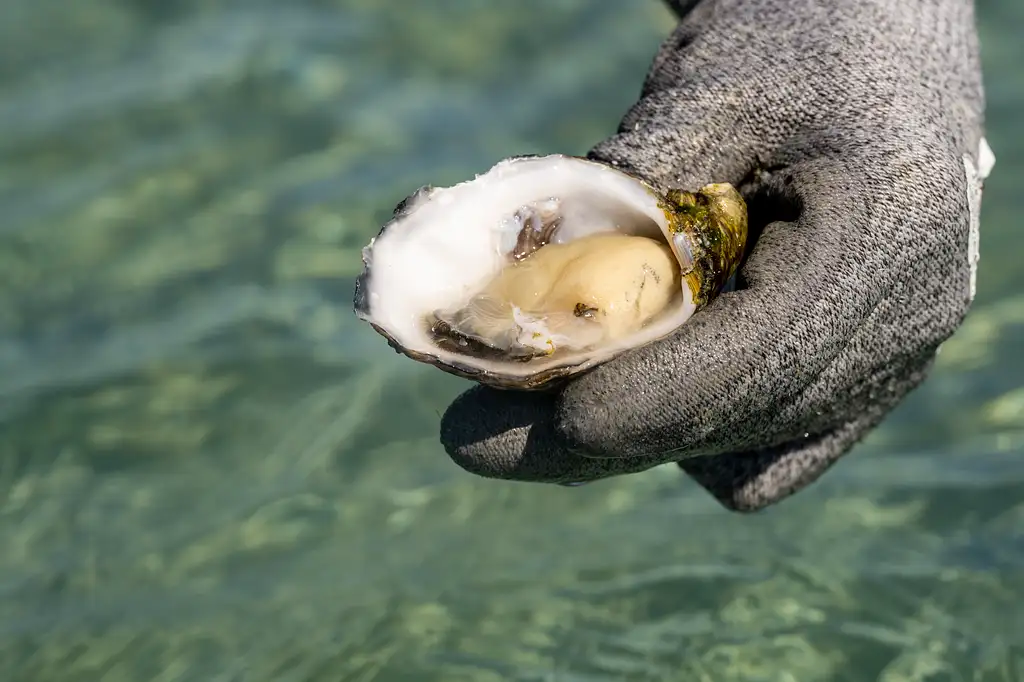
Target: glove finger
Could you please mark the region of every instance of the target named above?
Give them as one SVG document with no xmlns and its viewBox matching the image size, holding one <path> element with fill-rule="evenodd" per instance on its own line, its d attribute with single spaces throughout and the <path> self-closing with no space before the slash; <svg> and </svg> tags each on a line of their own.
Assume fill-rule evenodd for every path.
<svg viewBox="0 0 1024 682">
<path fill-rule="evenodd" d="M 851 420 L 820 435 L 804 437 L 776 447 L 751 451 L 685 459 L 678 463 L 679 467 L 728 509 L 744 512 L 754 512 L 775 504 L 814 482 L 850 450 L 869 432 L 882 421 L 901 396 L 922 382 L 933 362 L 932 357 L 913 368 L 888 379 L 880 377 L 873 382 L 878 386 L 886 386 L 886 390 L 878 390 L 889 399 L 870 405 Z"/>
<path fill-rule="evenodd" d="M 815 481 L 876 424 L 864 418 L 820 436 L 804 439 L 771 448 L 741 453 L 716 455 L 686 459 L 679 462 L 680 468 L 724 506 L 734 511 L 750 512 L 757 511 L 782 500 Z"/>
<path fill-rule="evenodd" d="M 506 391 L 477 386 L 459 395 L 445 413 L 441 422 L 441 441 L 449 455 L 457 464 L 471 473 L 491 478 L 568 484 L 589 481 L 625 472 L 623 467 L 613 460 L 593 459 L 573 453 L 560 439 L 553 426 L 555 394 Z M 631 463 L 635 472 L 651 465 L 639 460 Z"/>
<path fill-rule="evenodd" d="M 780 438 L 776 418 L 780 406 L 796 399 L 809 383 L 836 357 L 862 320 L 889 289 L 886 274 L 902 270 L 901 251 L 863 226 L 865 207 L 865 179 L 874 171 L 866 166 L 853 172 L 846 164 L 827 160 L 797 163 L 778 176 L 772 188 L 800 208 L 795 221 L 775 221 L 766 226 L 742 271 L 746 289 L 721 295 L 672 336 L 639 349 L 592 371 L 567 387 L 557 407 L 556 427 L 570 446 L 593 457 L 633 457 L 653 453 L 719 454 L 763 447 L 765 438 Z M 899 219 L 880 214 L 870 220 Z"/>
</svg>

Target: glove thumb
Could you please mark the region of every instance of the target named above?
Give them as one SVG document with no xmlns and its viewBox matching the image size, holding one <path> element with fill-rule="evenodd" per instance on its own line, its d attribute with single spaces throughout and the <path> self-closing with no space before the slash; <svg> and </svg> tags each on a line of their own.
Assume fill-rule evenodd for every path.
<svg viewBox="0 0 1024 682">
<path fill-rule="evenodd" d="M 692 191 L 711 182 L 728 182 L 737 186 L 752 169 L 768 158 L 784 135 L 784 123 L 777 120 L 777 112 L 748 111 L 743 104 L 762 101 L 758 95 L 764 86 L 735 73 L 718 74 L 703 60 L 684 53 L 696 46 L 681 48 L 673 45 L 681 34 L 694 31 L 684 23 L 662 49 L 649 75 L 641 98 L 624 117 L 616 134 L 596 145 L 588 154 L 589 158 L 609 164 L 639 177 L 660 189 L 683 189 Z"/>
</svg>

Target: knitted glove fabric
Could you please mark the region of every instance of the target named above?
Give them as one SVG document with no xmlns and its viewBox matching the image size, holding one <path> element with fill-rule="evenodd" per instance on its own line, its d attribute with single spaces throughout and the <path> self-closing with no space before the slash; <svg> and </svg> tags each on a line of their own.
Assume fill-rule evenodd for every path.
<svg viewBox="0 0 1024 682">
<path fill-rule="evenodd" d="M 926 376 L 939 345 L 959 326 L 973 299 L 981 182 L 994 161 L 983 139 L 983 94 L 972 3 L 968 0 L 680 0 L 672 3 L 682 20 L 656 56 L 638 101 L 625 117 L 617 134 L 595 146 L 589 156 L 637 175 L 660 188 L 695 189 L 709 182 L 732 182 L 749 200 L 752 244 L 733 291 L 722 294 L 669 338 L 644 346 L 577 378 L 555 394 L 522 393 L 475 387 L 456 399 L 442 419 L 441 439 L 451 457 L 466 470 L 488 477 L 557 483 L 585 482 L 674 462 L 728 508 L 750 512 L 773 504 L 814 481 L 884 418 Z"/>
</svg>

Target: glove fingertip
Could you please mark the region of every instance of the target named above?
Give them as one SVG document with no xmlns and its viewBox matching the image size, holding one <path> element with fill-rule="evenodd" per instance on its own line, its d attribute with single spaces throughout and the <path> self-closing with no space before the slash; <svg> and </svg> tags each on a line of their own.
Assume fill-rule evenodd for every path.
<svg viewBox="0 0 1024 682">
<path fill-rule="evenodd" d="M 459 466 L 470 473 L 489 478 L 541 481 L 564 477 L 565 457 L 552 428 L 554 396 L 549 394 L 507 391 L 477 386 L 458 396 L 442 416 L 440 427 L 440 440 L 447 454 Z"/>
<path fill-rule="evenodd" d="M 473 474 L 491 477 L 499 474 L 503 464 L 510 458 L 503 457 L 498 446 L 501 442 L 501 435 L 508 433 L 507 425 L 498 423 L 504 412 L 494 405 L 495 399 L 486 388 L 478 386 L 470 389 L 454 399 L 442 416 L 440 424 L 440 441 L 449 457 L 460 467 Z"/>
<path fill-rule="evenodd" d="M 731 511 L 743 513 L 759 512 L 782 501 L 812 484 L 843 456 L 853 448 L 865 432 L 862 424 L 851 424 L 818 437 L 805 438 L 783 445 L 750 452 L 696 457 L 679 461 L 678 466 L 692 479 L 707 491 L 723 506 Z"/>
</svg>

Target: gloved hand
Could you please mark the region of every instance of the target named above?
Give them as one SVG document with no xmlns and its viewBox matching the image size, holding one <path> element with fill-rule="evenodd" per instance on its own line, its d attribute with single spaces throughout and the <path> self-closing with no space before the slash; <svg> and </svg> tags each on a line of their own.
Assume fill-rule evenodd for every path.
<svg viewBox="0 0 1024 682">
<path fill-rule="evenodd" d="M 812 482 L 869 431 L 926 376 L 939 344 L 957 328 L 973 299 L 981 180 L 994 160 L 982 138 L 983 98 L 972 2 L 962 0 L 676 0 L 682 22 L 657 54 L 638 102 L 625 117 L 617 134 L 593 148 L 590 156 L 634 173 L 661 188 L 695 189 L 708 182 L 732 182 L 748 196 L 753 246 L 739 272 L 737 291 L 722 294 L 671 337 L 639 349 L 578 378 L 556 394 L 519 393 L 476 387 L 457 398 L 442 419 L 441 438 L 452 459 L 469 471 L 489 477 L 570 484 L 635 472 L 673 461 L 729 509 L 752 511 L 772 504 Z"/>
</svg>

